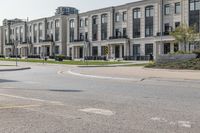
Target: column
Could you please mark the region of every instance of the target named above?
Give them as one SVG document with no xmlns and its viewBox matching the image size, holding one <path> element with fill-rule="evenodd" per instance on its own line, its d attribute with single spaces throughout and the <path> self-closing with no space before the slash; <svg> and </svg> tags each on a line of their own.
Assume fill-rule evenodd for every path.
<svg viewBox="0 0 200 133">
<path fill-rule="evenodd" d="M 101 46 L 98 46 L 98 56 L 101 56 Z"/>
<path fill-rule="evenodd" d="M 122 52 L 123 48 L 122 50 L 122 45 L 120 45 L 120 58 L 124 58 L 122 56 Z"/>
<path fill-rule="evenodd" d="M 173 53 L 174 53 L 174 43 L 170 43 L 170 52 Z"/>
</svg>

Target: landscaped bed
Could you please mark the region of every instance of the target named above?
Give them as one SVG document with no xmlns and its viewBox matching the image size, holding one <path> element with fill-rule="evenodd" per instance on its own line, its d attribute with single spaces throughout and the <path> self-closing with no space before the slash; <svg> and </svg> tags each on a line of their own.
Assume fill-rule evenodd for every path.
<svg viewBox="0 0 200 133">
<path fill-rule="evenodd" d="M 73 61 L 69 60 L 59 61 L 49 60 L 45 61 L 41 59 L 18 59 L 19 62 L 25 62 L 40 63 L 46 63 L 55 64 L 59 64 L 74 65 L 105 65 L 120 64 L 124 64 L 129 62 L 112 61 Z M 0 58 L 0 61 L 16 61 L 16 59 L 14 58 Z"/>
<path fill-rule="evenodd" d="M 153 68 L 168 69 L 183 69 L 196 70 L 200 70 L 200 58 L 196 59 L 194 59 L 187 61 L 170 62 L 166 63 L 157 63 L 153 62 L 148 64 L 149 65 L 144 66 L 147 68 Z"/>
</svg>

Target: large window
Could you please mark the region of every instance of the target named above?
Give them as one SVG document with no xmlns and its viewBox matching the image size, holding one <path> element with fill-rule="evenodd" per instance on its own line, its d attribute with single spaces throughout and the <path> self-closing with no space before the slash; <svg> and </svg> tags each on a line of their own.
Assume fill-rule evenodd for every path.
<svg viewBox="0 0 200 133">
<path fill-rule="evenodd" d="M 93 41 L 97 41 L 98 39 L 98 23 L 97 25 L 98 15 L 97 17 L 96 15 L 92 17 L 92 39 Z"/>
<path fill-rule="evenodd" d="M 57 20 L 55 22 L 55 41 L 60 41 L 60 22 L 61 21 Z"/>
<path fill-rule="evenodd" d="M 70 28 L 74 28 L 75 26 L 74 20 L 70 20 Z"/>
<path fill-rule="evenodd" d="M 85 18 L 85 26 L 88 26 L 88 18 Z"/>
<path fill-rule="evenodd" d="M 153 17 L 154 15 L 154 7 L 152 6 L 148 6 L 147 8 L 146 6 L 145 12 L 145 16 L 148 17 Z"/>
<path fill-rule="evenodd" d="M 181 12 L 181 3 L 179 2 L 177 3 L 175 3 L 175 14 L 180 14 Z"/>
<path fill-rule="evenodd" d="M 107 14 L 103 14 L 102 16 L 101 14 L 101 38 L 102 40 L 106 40 L 107 38 Z"/>
<path fill-rule="evenodd" d="M 200 10 L 200 0 L 190 0 L 190 11 L 199 10 Z"/>
<path fill-rule="evenodd" d="M 84 20 L 82 19 L 80 19 L 80 27 L 83 27 L 84 23 Z"/>
<path fill-rule="evenodd" d="M 123 21 L 127 21 L 127 12 L 125 10 L 123 13 Z"/>
<path fill-rule="evenodd" d="M 154 29 L 153 25 L 153 21 L 154 11 L 154 7 L 153 6 L 149 6 L 145 8 L 145 13 L 146 11 L 145 16 L 146 16 L 145 19 L 145 35 L 146 37 L 150 37 L 153 36 L 153 27 Z"/>
<path fill-rule="evenodd" d="M 43 27 L 42 23 L 39 23 L 39 38 L 40 42 L 43 38 L 42 39 L 43 35 L 43 33 L 42 30 L 43 32 Z"/>
<path fill-rule="evenodd" d="M 92 47 L 92 56 L 98 56 L 98 48 L 99 47 L 96 46 Z"/>
<path fill-rule="evenodd" d="M 166 4 L 164 7 L 164 11 L 165 15 L 169 15 L 170 13 L 170 4 Z"/>
<path fill-rule="evenodd" d="M 120 13 L 116 13 L 115 16 L 115 21 L 118 22 L 120 21 Z"/>
<path fill-rule="evenodd" d="M 140 8 L 135 9 L 133 11 L 133 15 L 134 19 L 142 18 L 141 17 L 141 13 Z"/>
<path fill-rule="evenodd" d="M 140 23 L 141 13 L 140 8 L 135 8 L 137 9 L 133 9 L 133 38 L 139 38 L 140 36 Z"/>
<path fill-rule="evenodd" d="M 153 44 L 145 44 L 145 55 L 151 55 L 152 54 L 153 56 Z"/>
<path fill-rule="evenodd" d="M 70 20 L 70 42 L 73 42 L 74 40 L 74 26 L 75 28 L 74 20 Z"/>
</svg>

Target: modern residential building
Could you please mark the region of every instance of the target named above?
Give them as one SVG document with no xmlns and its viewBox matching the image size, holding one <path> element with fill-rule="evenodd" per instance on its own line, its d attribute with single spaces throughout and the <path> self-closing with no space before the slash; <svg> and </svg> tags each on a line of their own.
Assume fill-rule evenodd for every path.
<svg viewBox="0 0 200 133">
<path fill-rule="evenodd" d="M 23 57 L 28 55 L 43 56 L 52 56 L 58 54 L 62 54 L 73 59 L 81 59 L 86 57 L 89 59 L 101 59 L 105 57 L 109 59 L 120 59 L 143 60 L 148 59 L 151 54 L 156 58 L 159 54 L 167 54 L 171 52 L 175 52 L 183 49 L 182 45 L 175 42 L 175 40 L 169 33 L 172 31 L 182 23 L 188 24 L 190 26 L 196 25 L 198 31 L 200 31 L 200 5 L 200 0 L 142 0 L 144 1 L 133 2 L 118 6 L 105 8 L 81 13 L 80 14 L 76 8 L 66 7 L 59 7 L 56 12 L 56 16 L 35 20 L 28 22 L 17 19 L 14 21 L 4 21 L 3 26 L 3 47 L 4 55 L 8 56 L 14 54 L 15 44 L 18 44 L 18 54 Z M 198 45 L 191 44 L 187 46 L 187 51 L 197 49 Z"/>
</svg>

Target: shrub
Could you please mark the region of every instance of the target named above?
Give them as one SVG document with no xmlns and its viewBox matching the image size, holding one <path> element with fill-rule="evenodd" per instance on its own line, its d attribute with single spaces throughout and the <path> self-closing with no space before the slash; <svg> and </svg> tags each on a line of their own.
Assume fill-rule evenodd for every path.
<svg viewBox="0 0 200 133">
<path fill-rule="evenodd" d="M 63 61 L 65 58 L 65 56 L 63 55 L 56 55 L 55 58 L 56 61 Z"/>
<path fill-rule="evenodd" d="M 197 54 L 197 58 L 200 58 L 200 49 L 196 50 L 194 50 L 193 53 L 196 54 Z"/>
</svg>

